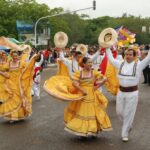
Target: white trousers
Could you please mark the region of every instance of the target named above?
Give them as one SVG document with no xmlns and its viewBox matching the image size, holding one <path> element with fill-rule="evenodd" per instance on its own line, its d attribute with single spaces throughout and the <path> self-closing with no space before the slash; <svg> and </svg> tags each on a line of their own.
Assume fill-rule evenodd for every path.
<svg viewBox="0 0 150 150">
<path fill-rule="evenodd" d="M 40 98 L 40 84 L 37 84 L 33 82 L 32 89 L 32 95 L 34 95 L 39 98 Z"/>
<path fill-rule="evenodd" d="M 128 137 L 129 132 L 132 127 L 133 122 L 137 106 L 138 102 L 138 91 L 130 92 L 123 92 L 119 91 L 117 95 L 116 104 L 116 111 L 119 118 L 122 122 L 123 123 L 121 136 L 124 137 Z"/>
</svg>

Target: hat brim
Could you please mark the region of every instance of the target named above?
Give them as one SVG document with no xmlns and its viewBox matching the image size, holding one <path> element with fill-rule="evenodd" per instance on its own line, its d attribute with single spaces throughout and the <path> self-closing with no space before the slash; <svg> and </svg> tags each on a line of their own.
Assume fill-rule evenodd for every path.
<svg viewBox="0 0 150 150">
<path fill-rule="evenodd" d="M 65 48 L 68 43 L 68 37 L 66 33 L 62 32 L 57 32 L 54 36 L 54 43 L 57 48 Z"/>
<path fill-rule="evenodd" d="M 82 44 L 78 44 L 77 48 L 76 46 L 76 51 L 80 51 L 84 56 L 86 54 L 88 50 L 86 45 Z"/>
<path fill-rule="evenodd" d="M 103 30 L 100 34 L 98 38 L 98 42 L 101 47 L 106 48 L 110 48 L 111 46 L 116 44 L 117 42 L 118 35 L 116 31 L 112 28 L 107 28 Z M 107 35 L 110 34 L 111 36 L 111 37 L 107 42 L 105 39 L 106 34 Z"/>
</svg>

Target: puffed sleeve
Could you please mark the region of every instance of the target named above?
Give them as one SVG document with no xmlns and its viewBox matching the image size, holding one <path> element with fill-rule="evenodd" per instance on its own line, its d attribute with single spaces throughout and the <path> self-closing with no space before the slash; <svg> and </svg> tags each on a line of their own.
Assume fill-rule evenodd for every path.
<svg viewBox="0 0 150 150">
<path fill-rule="evenodd" d="M 75 80 L 79 81 L 80 79 L 80 71 L 77 71 L 73 74 L 72 79 Z"/>
</svg>

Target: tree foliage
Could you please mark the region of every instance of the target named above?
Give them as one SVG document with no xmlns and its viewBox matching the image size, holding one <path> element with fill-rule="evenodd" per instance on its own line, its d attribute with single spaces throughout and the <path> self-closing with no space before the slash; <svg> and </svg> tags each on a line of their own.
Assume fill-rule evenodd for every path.
<svg viewBox="0 0 150 150">
<path fill-rule="evenodd" d="M 85 14 L 79 15 L 75 13 L 73 14 L 68 13 L 64 15 L 50 18 L 41 21 L 38 25 L 38 29 L 43 28 L 44 24 L 49 24 L 51 29 L 51 39 L 53 39 L 54 34 L 59 31 L 63 31 L 67 33 L 69 37 L 69 46 L 73 43 L 98 44 L 97 40 L 100 33 L 103 29 L 109 27 L 116 28 L 120 26 L 123 26 L 127 28 L 131 31 L 137 34 L 136 38 L 138 43 L 149 43 L 150 39 L 150 31 L 146 30 L 148 31 L 145 33 L 141 33 L 142 26 L 146 26 L 148 30 L 150 26 L 150 18 L 141 18 L 141 16 L 137 17 L 134 16 L 129 14 L 129 15 L 125 13 L 120 17 L 115 18 L 113 17 L 106 16 L 100 17 L 93 19 L 89 19 L 89 16 Z M 57 14 L 64 12 L 63 8 L 59 7 L 59 8 L 50 9 L 46 4 L 39 4 L 34 0 L 0 0 L 0 35 L 2 36 L 13 37 L 17 38 L 18 34 L 16 28 L 16 20 L 22 20 L 26 22 L 32 23 L 34 24 L 40 17 Z"/>
</svg>

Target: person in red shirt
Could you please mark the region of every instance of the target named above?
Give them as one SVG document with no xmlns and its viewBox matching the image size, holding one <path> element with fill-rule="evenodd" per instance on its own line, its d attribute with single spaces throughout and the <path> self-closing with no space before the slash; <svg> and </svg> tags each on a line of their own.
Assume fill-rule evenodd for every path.
<svg viewBox="0 0 150 150">
<path fill-rule="evenodd" d="M 49 52 L 50 53 L 48 49 L 44 50 L 43 53 L 44 59 L 48 60 L 49 56 Z"/>
<path fill-rule="evenodd" d="M 44 58 L 44 66 L 48 66 L 47 65 L 49 58 L 50 51 L 49 50 L 51 49 L 47 48 L 49 49 L 45 49 L 42 54 L 43 54 Z"/>
</svg>

